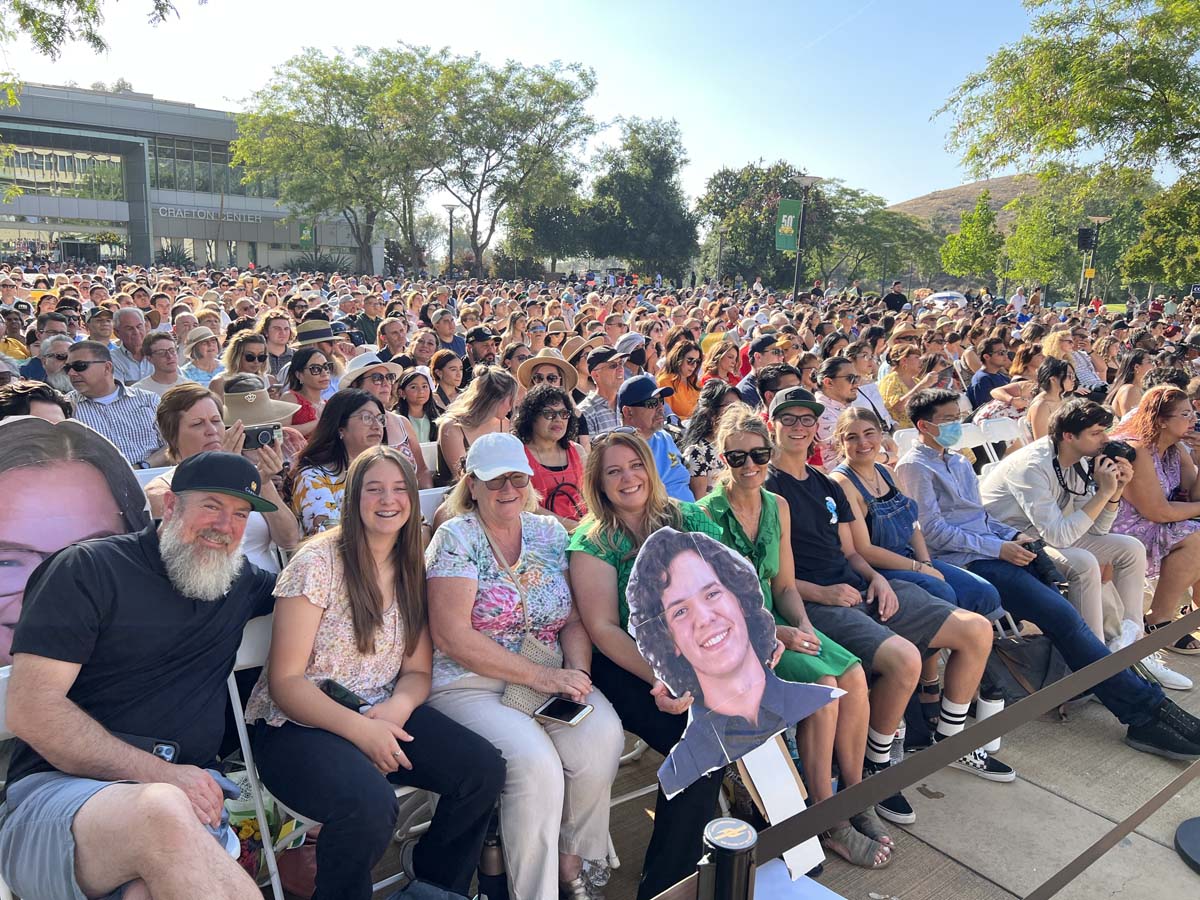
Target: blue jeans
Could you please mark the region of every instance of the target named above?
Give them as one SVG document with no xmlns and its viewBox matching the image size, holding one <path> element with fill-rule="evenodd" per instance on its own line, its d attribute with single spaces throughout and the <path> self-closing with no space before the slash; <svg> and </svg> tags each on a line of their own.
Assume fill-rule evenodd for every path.
<svg viewBox="0 0 1200 900">
<path fill-rule="evenodd" d="M 927 574 L 905 570 L 881 570 L 881 574 L 888 579 L 898 579 L 915 583 L 934 596 L 965 610 L 977 613 L 992 621 L 999 619 L 1004 612 L 999 592 L 990 582 L 967 570 L 933 559 L 933 567 L 943 575 L 944 581 Z"/>
<path fill-rule="evenodd" d="M 1004 607 L 1015 619 L 1032 622 L 1049 638 L 1072 670 L 1076 671 L 1110 654 L 1107 648 L 1095 637 L 1078 612 L 1059 592 L 1045 585 L 1024 568 L 998 559 L 970 562 L 968 569 L 990 581 L 998 590 Z M 1141 726 L 1152 721 L 1163 698 L 1162 690 L 1127 669 L 1093 686 L 1093 691 L 1107 709 L 1126 725 Z"/>
</svg>

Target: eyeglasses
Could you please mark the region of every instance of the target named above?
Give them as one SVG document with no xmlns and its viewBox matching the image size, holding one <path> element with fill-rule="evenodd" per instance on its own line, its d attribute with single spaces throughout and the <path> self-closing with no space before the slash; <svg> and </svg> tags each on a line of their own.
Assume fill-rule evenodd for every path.
<svg viewBox="0 0 1200 900">
<path fill-rule="evenodd" d="M 243 357 L 244 362 L 257 363 L 262 363 L 266 362 L 268 358 L 268 354 L 266 353 L 259 354 L 245 353 Z"/>
<path fill-rule="evenodd" d="M 563 381 L 562 376 L 556 373 L 546 374 L 537 373 L 532 375 L 530 379 L 532 384 L 540 384 L 545 383 L 553 385 L 559 385 Z"/>
<path fill-rule="evenodd" d="M 1190 409 L 1184 411 L 1163 416 L 1163 418 L 1172 418 L 1177 417 L 1187 419 L 1197 419 L 1197 413 L 1194 409 Z"/>
<path fill-rule="evenodd" d="M 684 364 L 692 366 L 697 366 L 700 362 L 700 357 L 686 357 L 683 361 Z"/>
<path fill-rule="evenodd" d="M 376 385 L 382 385 L 386 383 L 394 383 L 396 379 L 395 373 L 386 372 L 384 373 L 374 373 L 364 376 L 364 380 Z"/>
<path fill-rule="evenodd" d="M 68 358 L 68 354 L 58 353 L 47 353 L 42 356 L 43 359 L 53 359 L 62 362 L 66 362 Z"/>
<path fill-rule="evenodd" d="M 532 326 L 529 330 L 536 333 L 543 333 L 547 331 L 546 326 Z"/>
<path fill-rule="evenodd" d="M 103 364 L 107 361 L 101 360 L 77 360 L 77 361 L 66 363 L 64 369 L 72 372 L 81 373 L 87 370 L 91 365 L 98 364 Z"/>
<path fill-rule="evenodd" d="M 524 473 L 513 472 L 491 479 L 482 482 L 490 492 L 497 492 L 503 489 L 506 484 L 510 484 L 517 489 L 523 489 L 529 484 L 530 476 Z M 476 478 L 477 481 L 481 480 Z"/>
<path fill-rule="evenodd" d="M 362 412 L 353 415 L 349 418 L 356 419 L 366 426 L 375 425 L 384 426 L 386 423 L 386 416 L 373 414 L 366 412 Z"/>
<path fill-rule="evenodd" d="M 168 347 L 151 351 L 150 355 L 165 358 L 177 356 L 179 352 L 177 347 Z"/>
<path fill-rule="evenodd" d="M 69 315 L 65 316 L 68 323 L 74 323 L 78 324 L 82 321 L 80 316 Z"/>
<path fill-rule="evenodd" d="M 524 355 L 517 355 L 513 357 L 513 361 L 518 364 L 522 363 L 528 359 L 532 358 L 532 354 L 526 354 Z"/>
<path fill-rule="evenodd" d="M 631 407 L 647 409 L 654 411 L 660 409 L 664 406 L 664 400 L 660 397 L 652 397 L 640 403 L 625 404 Z"/>
<path fill-rule="evenodd" d="M 723 453 L 724 460 L 730 467 L 736 469 L 744 467 L 748 458 L 758 465 L 764 465 L 770 461 L 773 450 L 769 447 L 760 447 L 749 451 L 739 450 L 730 450 Z"/>
<path fill-rule="evenodd" d="M 548 422 L 561 421 L 569 421 L 572 416 L 572 412 L 565 409 L 544 409 L 540 412 L 540 416 Z"/>
<path fill-rule="evenodd" d="M 326 363 L 324 364 L 315 364 L 307 366 L 305 370 L 312 376 L 320 376 L 321 374 L 328 373 L 332 374 L 335 370 L 333 363 Z"/>
<path fill-rule="evenodd" d="M 784 412 L 775 417 L 775 421 L 780 423 L 785 427 L 793 427 L 798 424 L 804 427 L 812 427 L 816 425 L 818 420 L 816 416 L 811 414 L 793 414 Z"/>
</svg>

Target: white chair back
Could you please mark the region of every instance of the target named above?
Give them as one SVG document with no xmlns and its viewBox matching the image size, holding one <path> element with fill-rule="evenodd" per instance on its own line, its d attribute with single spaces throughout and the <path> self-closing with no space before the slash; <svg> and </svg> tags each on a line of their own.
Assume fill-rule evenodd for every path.
<svg viewBox="0 0 1200 900">
<path fill-rule="evenodd" d="M 979 425 L 987 442 L 992 443 L 1008 443 L 1020 439 L 1020 428 L 1018 420 L 1007 417 L 997 417 L 982 421 Z"/>
<path fill-rule="evenodd" d="M 901 457 L 919 441 L 919 432 L 914 428 L 898 429 L 893 435 Z"/>
<path fill-rule="evenodd" d="M 155 467 L 157 468 L 140 469 L 134 470 L 134 474 L 142 490 L 156 477 L 170 471 L 174 467 Z"/>
<path fill-rule="evenodd" d="M 234 665 L 234 672 L 264 666 L 268 656 L 272 631 L 273 615 L 266 615 L 250 620 L 245 627 Z"/>
<path fill-rule="evenodd" d="M 449 490 L 448 486 L 421 490 L 420 495 L 421 514 L 426 522 L 432 525 L 435 514 Z"/>
<path fill-rule="evenodd" d="M 968 422 L 963 424 L 962 429 L 962 437 L 955 445 L 955 449 L 962 448 L 971 448 L 980 446 L 986 443 L 984 435 L 979 425 Z"/>
<path fill-rule="evenodd" d="M 0 741 L 11 739 L 15 736 L 8 730 L 6 721 L 7 692 L 9 680 L 11 673 L 11 666 L 0 668 Z"/>
</svg>

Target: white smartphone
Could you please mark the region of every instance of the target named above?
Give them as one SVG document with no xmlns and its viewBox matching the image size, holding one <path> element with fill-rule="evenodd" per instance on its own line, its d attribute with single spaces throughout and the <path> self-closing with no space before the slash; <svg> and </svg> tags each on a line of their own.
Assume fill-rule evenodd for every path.
<svg viewBox="0 0 1200 900">
<path fill-rule="evenodd" d="M 590 704 L 579 703 L 560 697 L 553 697 L 540 706 L 534 713 L 535 718 L 544 721 L 562 723 L 571 726 L 575 726 L 590 714 L 593 708 Z"/>
</svg>

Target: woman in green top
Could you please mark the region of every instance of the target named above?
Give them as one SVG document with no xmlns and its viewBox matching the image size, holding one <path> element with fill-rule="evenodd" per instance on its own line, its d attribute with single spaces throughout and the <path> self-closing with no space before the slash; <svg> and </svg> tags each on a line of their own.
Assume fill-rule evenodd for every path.
<svg viewBox="0 0 1200 900">
<path fill-rule="evenodd" d="M 620 717 L 625 729 L 665 756 L 679 740 L 687 724 L 691 696 L 673 697 L 639 652 L 627 628 L 629 611 L 624 593 L 636 554 L 644 539 L 664 525 L 686 532 L 702 531 L 720 540 L 720 530 L 697 505 L 668 498 L 647 443 L 632 430 L 620 429 L 594 439 L 585 465 L 582 489 L 589 513 L 571 535 L 569 570 L 572 592 L 585 626 L 594 645 L 591 675 L 593 685 L 605 694 Z M 692 874 L 702 853 L 702 829 L 717 813 L 722 773 L 716 772 L 700 778 L 668 801 L 660 788 L 656 801 L 654 827 L 646 852 L 638 894 L 639 900 L 653 897 Z"/>
<path fill-rule="evenodd" d="M 763 488 L 772 449 L 770 434 L 761 417 L 750 408 L 734 406 L 720 418 L 715 444 L 726 465 L 714 490 L 698 502 L 721 528 L 723 543 L 747 557 L 758 571 L 765 605 L 776 616 L 777 636 L 787 648 L 774 671 L 782 679 L 799 682 L 815 682 L 843 689 L 847 694 L 804 720 L 796 732 L 805 779 L 815 803 L 832 796 L 831 769 L 835 751 L 844 784 L 848 787 L 861 781 L 869 718 L 867 683 L 862 666 L 854 655 L 815 629 L 808 618 L 795 583 L 795 568 L 792 558 L 789 509 L 785 500 Z M 823 834 L 824 846 L 853 863 L 872 869 L 888 864 L 894 844 L 873 812 L 864 812 Z"/>
</svg>

